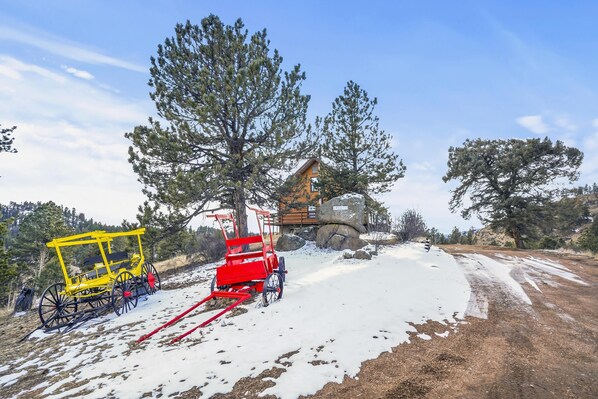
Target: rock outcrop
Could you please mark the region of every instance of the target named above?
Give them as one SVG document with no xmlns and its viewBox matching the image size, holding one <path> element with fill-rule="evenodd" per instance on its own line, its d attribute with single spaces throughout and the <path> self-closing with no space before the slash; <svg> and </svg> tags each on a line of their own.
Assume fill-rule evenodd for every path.
<svg viewBox="0 0 598 399">
<path fill-rule="evenodd" d="M 279 237 L 276 243 L 275 248 L 276 251 L 280 251 L 282 252 L 286 251 L 290 251 L 298 249 L 305 245 L 305 240 L 297 235 L 289 234 L 284 234 Z"/>
<path fill-rule="evenodd" d="M 365 208 L 365 197 L 359 194 L 349 193 L 338 197 L 333 198 L 320 206 L 317 211 L 316 217 L 321 225 L 334 224 L 340 224 L 350 226 L 360 233 L 367 232 L 364 226 Z"/>
<path fill-rule="evenodd" d="M 321 227 L 318 231 L 316 239 L 316 246 L 323 248 L 330 248 L 336 250 L 342 250 L 346 249 L 357 250 L 367 245 L 367 242 L 359 238 L 359 232 L 351 227 L 346 225 L 338 224 L 329 224 Z"/>
<path fill-rule="evenodd" d="M 297 231 L 295 231 L 295 235 L 296 235 L 302 238 L 307 241 L 316 241 L 318 229 L 319 229 L 318 226 L 311 226 L 307 227 L 303 227 Z"/>
</svg>

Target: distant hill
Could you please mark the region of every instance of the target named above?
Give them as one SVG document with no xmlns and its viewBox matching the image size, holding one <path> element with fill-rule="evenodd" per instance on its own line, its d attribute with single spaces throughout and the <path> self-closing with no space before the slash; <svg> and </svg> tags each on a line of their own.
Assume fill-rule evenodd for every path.
<svg viewBox="0 0 598 399">
<path fill-rule="evenodd" d="M 18 234 L 20 224 L 26 216 L 32 213 L 44 203 L 40 202 L 32 202 L 26 201 L 21 203 L 11 202 L 8 204 L 0 204 L 0 222 L 9 219 L 14 219 L 9 228 L 9 240 Z M 74 233 L 86 232 L 95 230 L 118 231 L 122 229 L 121 226 L 110 225 L 95 221 L 93 218 L 87 218 L 84 213 L 79 212 L 74 208 L 69 208 L 65 206 L 57 205 L 61 209 L 64 217 L 65 223 L 74 230 Z"/>
</svg>

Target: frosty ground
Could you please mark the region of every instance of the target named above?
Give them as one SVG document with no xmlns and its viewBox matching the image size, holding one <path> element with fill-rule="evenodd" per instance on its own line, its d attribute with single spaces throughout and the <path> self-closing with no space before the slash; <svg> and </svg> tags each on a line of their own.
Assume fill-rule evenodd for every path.
<svg viewBox="0 0 598 399">
<path fill-rule="evenodd" d="M 371 260 L 343 259 L 341 253 L 309 246 L 284 254 L 289 272 L 282 301 L 261 308 L 259 299 L 174 345 L 167 344 L 171 338 L 208 318 L 215 308 L 188 318 L 139 345 L 135 340 L 207 295 L 216 264 L 176 275 L 163 283 L 166 289 L 140 303 L 136 310 L 121 317 L 105 316 L 66 334 L 36 333 L 22 344 L 15 343 L 36 321 L 34 315 L 4 319 L 1 329 L 3 346 L 0 358 L 0 397 L 40 398 L 45 397 L 129 398 L 150 397 L 270 397 L 291 398 L 313 394 L 317 397 L 405 398 L 410 397 L 594 397 L 598 392 L 598 366 L 597 263 L 589 258 L 561 257 L 551 254 L 469 247 L 432 248 L 428 254 L 420 243 L 385 247 Z"/>
</svg>

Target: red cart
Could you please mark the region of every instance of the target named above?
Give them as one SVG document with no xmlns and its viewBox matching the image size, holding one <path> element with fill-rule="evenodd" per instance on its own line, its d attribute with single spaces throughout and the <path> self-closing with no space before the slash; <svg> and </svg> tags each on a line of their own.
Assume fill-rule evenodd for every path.
<svg viewBox="0 0 598 399">
<path fill-rule="evenodd" d="M 206 326 L 213 321 L 251 297 L 250 291 L 262 293 L 263 306 L 267 306 L 282 297 L 286 271 L 284 258 L 276 255 L 273 244 L 271 216 L 269 212 L 253 208 L 248 208 L 255 212 L 259 229 L 259 235 L 244 237 L 240 238 L 233 214 L 215 214 L 207 216 L 213 218 L 219 223 L 227 248 L 223 265 L 217 267 L 216 272 L 211 284 L 211 294 L 171 320 L 149 333 L 139 338 L 136 342 L 141 342 L 167 327 L 174 324 L 194 310 L 211 299 L 222 298 L 237 299 L 234 303 L 230 305 L 199 325 L 179 336 L 172 338 L 171 343 L 178 341 L 198 329 Z M 226 228 L 231 223 L 234 237 L 230 238 Z M 264 231 L 267 225 L 268 231 Z M 267 240 L 263 239 L 266 234 Z"/>
</svg>

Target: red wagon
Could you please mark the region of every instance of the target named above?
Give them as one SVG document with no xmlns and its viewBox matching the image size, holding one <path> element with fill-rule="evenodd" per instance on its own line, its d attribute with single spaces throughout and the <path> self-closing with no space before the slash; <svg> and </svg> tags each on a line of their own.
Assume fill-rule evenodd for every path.
<svg viewBox="0 0 598 399">
<path fill-rule="evenodd" d="M 234 303 L 194 328 L 171 340 L 171 343 L 178 341 L 198 329 L 206 326 L 216 319 L 251 297 L 250 291 L 262 293 L 263 306 L 267 306 L 282 297 L 286 271 L 284 258 L 276 255 L 273 243 L 271 217 L 270 212 L 252 208 L 248 208 L 255 212 L 258 223 L 259 235 L 244 237 L 240 238 L 233 214 L 221 214 L 207 215 L 213 218 L 219 223 L 227 248 L 223 265 L 217 267 L 216 272 L 211 284 L 211 294 L 171 320 L 149 333 L 139 338 L 136 342 L 141 342 L 167 327 L 174 324 L 194 310 L 211 299 L 222 298 L 237 299 Z M 234 237 L 230 238 L 226 226 L 231 223 Z M 267 226 L 268 232 L 264 231 Z"/>
</svg>

